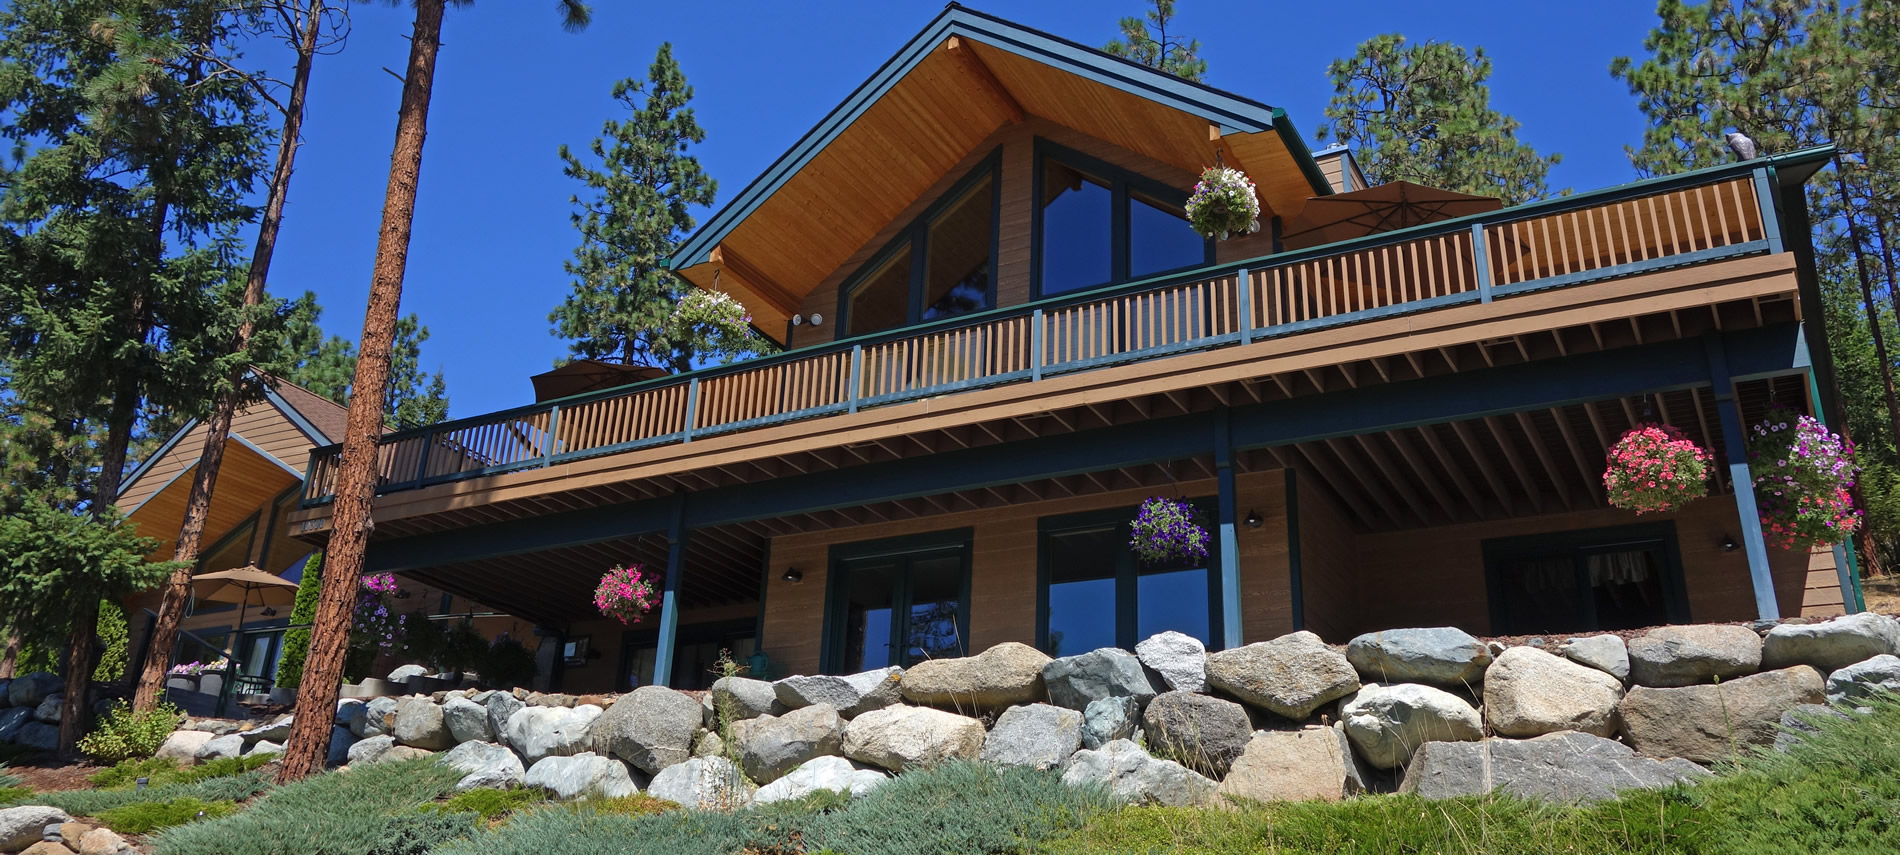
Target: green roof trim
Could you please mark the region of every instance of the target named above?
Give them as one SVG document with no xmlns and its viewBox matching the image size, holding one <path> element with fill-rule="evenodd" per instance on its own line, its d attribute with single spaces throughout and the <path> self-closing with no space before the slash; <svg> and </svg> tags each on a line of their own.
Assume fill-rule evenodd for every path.
<svg viewBox="0 0 1900 855">
<path fill-rule="evenodd" d="M 1318 195 L 1333 192 L 1283 110 L 1171 74 L 1061 38 L 952 3 L 870 77 L 688 238 L 669 261 L 675 270 L 707 262 L 714 247 L 949 37 L 961 36 L 1073 73 L 1078 76 L 1203 118 L 1230 133 L 1279 132 Z"/>
</svg>

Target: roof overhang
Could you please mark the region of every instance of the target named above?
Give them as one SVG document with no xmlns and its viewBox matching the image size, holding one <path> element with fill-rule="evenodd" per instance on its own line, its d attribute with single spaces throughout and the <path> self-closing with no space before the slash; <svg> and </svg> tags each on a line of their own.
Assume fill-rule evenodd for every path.
<svg viewBox="0 0 1900 855">
<path fill-rule="evenodd" d="M 203 544 L 211 544 L 267 509 L 278 496 L 302 480 L 299 472 L 233 433 L 227 440 L 205 524 Z M 158 490 L 127 512 L 126 521 L 137 526 L 139 535 L 156 539 L 159 543 L 149 557 L 155 560 L 170 560 L 179 533 L 199 461 L 194 460 L 175 474 Z"/>
<path fill-rule="evenodd" d="M 1294 214 L 1309 196 L 1333 191 L 1282 110 L 969 9 L 952 4 L 696 232 L 675 252 L 671 267 L 699 286 L 730 291 L 750 309 L 762 330 L 777 338 L 806 295 L 999 128 L 1032 114 L 1193 173 L 1219 159 L 1250 174 L 1269 210 Z"/>
</svg>

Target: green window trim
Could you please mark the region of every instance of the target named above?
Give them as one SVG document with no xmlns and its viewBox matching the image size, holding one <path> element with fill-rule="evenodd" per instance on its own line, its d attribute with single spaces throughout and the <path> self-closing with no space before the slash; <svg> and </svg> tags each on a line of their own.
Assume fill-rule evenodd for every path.
<svg viewBox="0 0 1900 855">
<path fill-rule="evenodd" d="M 1044 517 L 1038 520 L 1037 555 L 1037 601 L 1035 647 L 1046 652 L 1050 645 L 1051 537 L 1067 532 L 1116 525 L 1123 536 L 1127 536 L 1129 523 L 1138 513 L 1138 507 L 1130 506 Z M 1139 641 L 1137 593 L 1140 565 L 1132 550 L 1121 550 L 1116 567 L 1116 647 L 1132 651 Z M 1221 559 L 1216 529 L 1209 527 L 1210 543 L 1206 562 L 1208 597 L 1208 639 L 1204 640 L 1210 651 L 1221 649 L 1224 626 L 1221 585 Z M 1217 497 L 1205 496 L 1188 499 L 1206 521 L 1218 519 Z M 1090 651 L 1065 651 L 1064 656 L 1085 653 Z"/>
<path fill-rule="evenodd" d="M 990 183 L 990 224 L 989 251 L 985 305 L 977 311 L 997 308 L 1000 218 L 1003 178 L 1001 167 L 1002 149 L 998 147 L 961 177 L 954 185 L 908 223 L 868 261 L 847 277 L 839 287 L 835 328 L 840 339 L 887 330 L 852 332 L 850 305 L 855 292 L 902 254 L 909 255 L 909 286 L 905 321 L 891 330 L 922 323 L 928 267 L 929 228 L 987 178 Z"/>
<path fill-rule="evenodd" d="M 979 652 L 970 649 L 971 592 L 974 528 L 965 527 L 947 530 L 833 545 L 828 551 L 819 672 L 825 674 L 840 673 L 846 629 L 842 620 L 842 604 L 847 594 L 843 582 L 843 564 L 853 560 L 886 557 L 905 557 L 955 551 L 961 558 L 959 589 L 960 604 L 956 627 L 963 655 Z M 908 604 L 901 582 L 894 598 L 893 613 L 900 601 L 907 610 Z M 892 620 L 892 638 L 898 635 L 899 620 Z"/>
<path fill-rule="evenodd" d="M 1044 204 L 1040 195 L 1043 188 L 1045 160 L 1053 159 L 1091 175 L 1107 180 L 1110 185 L 1110 277 L 1108 281 L 1066 290 L 1060 293 L 1075 293 L 1157 277 L 1215 263 L 1215 241 L 1204 240 L 1204 256 L 1200 262 L 1170 269 L 1145 272 L 1137 276 L 1131 275 L 1130 204 L 1135 193 L 1172 205 L 1184 206 L 1191 193 L 1037 136 L 1033 144 L 1030 286 L 1032 301 L 1053 295 L 1044 293 L 1043 270 Z"/>
</svg>

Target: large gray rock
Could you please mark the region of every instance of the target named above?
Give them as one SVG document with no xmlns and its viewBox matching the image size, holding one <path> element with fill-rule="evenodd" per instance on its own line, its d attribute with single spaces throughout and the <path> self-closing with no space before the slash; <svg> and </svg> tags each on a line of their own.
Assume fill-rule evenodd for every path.
<svg viewBox="0 0 1900 855">
<path fill-rule="evenodd" d="M 12 707 L 0 712 L 0 742 L 10 742 L 23 726 L 34 720 L 34 708 L 28 707 Z M 209 738 L 211 734 L 205 734 L 205 738 Z"/>
<path fill-rule="evenodd" d="M 15 677 L 8 686 L 8 698 L 12 707 L 36 707 L 49 695 L 60 691 L 63 684 L 56 675 L 44 672 L 36 672 Z"/>
<path fill-rule="evenodd" d="M 967 712 L 994 710 L 1044 699 L 1046 695 L 1042 678 L 1043 668 L 1052 660 L 1034 647 L 1015 642 L 1003 642 L 973 657 L 926 660 L 905 671 L 899 684 L 903 697 L 913 703 L 952 708 Z"/>
<path fill-rule="evenodd" d="M 1053 660 L 1043 667 L 1042 677 L 1050 703 L 1078 711 L 1084 710 L 1094 700 L 1111 697 L 1134 697 L 1142 705 L 1157 694 L 1142 664 L 1135 654 L 1116 648 L 1102 648 L 1087 653 Z"/>
<path fill-rule="evenodd" d="M 1867 699 L 1881 692 L 1900 692 L 1900 657 L 1889 654 L 1882 654 L 1836 670 L 1827 677 L 1825 690 L 1828 701 L 1835 703 L 1843 703 Z"/>
<path fill-rule="evenodd" d="M 1197 772 L 1217 779 L 1226 774 L 1233 761 L 1244 751 L 1253 731 L 1248 714 L 1241 704 L 1188 691 L 1177 690 L 1161 694 L 1149 703 L 1141 718 L 1146 747 L 1153 755 L 1179 762 Z"/>
<path fill-rule="evenodd" d="M 1356 636 L 1347 644 L 1346 656 L 1363 681 L 1386 683 L 1423 683 L 1440 686 L 1477 687 L 1493 657 L 1482 642 L 1462 630 L 1451 627 L 1385 630 Z"/>
<path fill-rule="evenodd" d="M 175 730 L 165 738 L 158 749 L 155 756 L 173 759 L 187 765 L 194 763 L 198 753 L 215 735 L 209 732 L 185 730 Z"/>
<path fill-rule="evenodd" d="M 55 724 L 59 722 L 63 708 L 63 695 L 57 694 L 47 695 L 34 709 L 33 714 L 34 720 L 44 723 Z"/>
<path fill-rule="evenodd" d="M 692 757 L 717 756 L 725 756 L 724 740 L 717 732 L 702 730 L 695 740 L 691 753 Z"/>
<path fill-rule="evenodd" d="M 763 715 L 775 715 L 788 711 L 789 707 L 778 701 L 773 684 L 762 680 L 734 676 L 720 678 L 713 683 L 712 696 L 716 710 L 730 721 L 737 721 L 754 718 Z"/>
<path fill-rule="evenodd" d="M 286 714 L 281 716 L 269 723 L 246 731 L 239 731 L 240 735 L 248 742 L 269 741 L 281 743 L 287 740 L 294 723 L 294 716 Z"/>
<path fill-rule="evenodd" d="M 855 798 L 864 795 L 891 779 L 886 773 L 875 769 L 863 768 L 842 757 L 824 756 L 809 760 L 787 774 L 759 788 L 753 797 L 752 804 L 768 804 L 781 801 L 797 800 L 818 791 L 846 793 Z"/>
<path fill-rule="evenodd" d="M 1800 665 L 1723 681 L 1719 684 L 1660 689 L 1644 687 L 1632 688 L 1618 706 L 1624 734 L 1634 749 L 1651 756 L 1678 757 L 1708 764 L 1735 755 L 1750 745 L 1772 745 L 1783 713 L 1797 705 L 1819 703 L 1825 698 L 1822 675 L 1810 666 Z"/>
<path fill-rule="evenodd" d="M 394 729 L 392 733 L 400 744 L 436 751 L 453 747 L 457 742 L 446 725 L 443 708 L 426 697 L 408 697 L 398 702 Z"/>
<path fill-rule="evenodd" d="M 591 752 L 584 752 L 569 756 L 548 756 L 531 765 L 522 780 L 523 786 L 547 790 L 560 798 L 569 799 L 584 796 L 614 798 L 635 794 L 639 791 L 623 762 Z"/>
<path fill-rule="evenodd" d="M 619 698 L 593 725 L 593 751 L 610 754 L 649 774 L 655 774 L 669 766 L 686 761 L 691 755 L 692 742 L 702 723 L 701 702 L 683 693 L 661 686 L 643 686 Z"/>
<path fill-rule="evenodd" d="M 361 714 L 357 711 L 365 705 L 365 700 L 358 698 L 338 698 L 333 724 L 347 727 L 355 716 Z"/>
<path fill-rule="evenodd" d="M 1611 634 L 1602 634 L 1594 636 L 1571 638 L 1558 647 L 1558 653 L 1574 662 L 1591 667 L 1609 674 L 1624 682 L 1628 681 L 1631 669 L 1627 646 L 1621 637 Z"/>
<path fill-rule="evenodd" d="M 647 790 L 649 796 L 674 802 L 690 810 L 732 810 L 743 806 L 751 800 L 756 790 L 739 768 L 723 757 L 701 757 L 668 767 L 653 778 Z"/>
<path fill-rule="evenodd" d="M 50 751 L 58 749 L 59 726 L 36 721 L 32 721 L 24 725 L 13 737 L 14 744 Z"/>
<path fill-rule="evenodd" d="M 1469 741 L 1483 738 L 1482 722 L 1478 711 L 1460 697 L 1436 688 L 1420 684 L 1367 685 L 1341 703 L 1340 716 L 1346 736 L 1370 765 L 1382 769 L 1402 768 L 1419 746 L 1432 741 Z"/>
<path fill-rule="evenodd" d="M 363 765 L 377 762 L 397 746 L 393 735 L 385 734 L 363 739 L 352 745 L 346 754 L 348 765 Z"/>
<path fill-rule="evenodd" d="M 1532 647 L 1510 647 L 1496 659 L 1486 673 L 1483 695 L 1485 720 L 1499 736 L 1530 737 L 1562 730 L 1573 730 L 1606 737 L 1614 734 L 1616 705 L 1624 693 L 1622 682 L 1607 673 L 1566 660 Z"/>
<path fill-rule="evenodd" d="M 492 742 L 496 737 L 489 725 L 487 707 L 462 697 L 450 697 L 442 705 L 441 709 L 445 725 L 455 743 L 480 742 Z"/>
<path fill-rule="evenodd" d="M 1629 747 L 1613 740 L 1568 730 L 1527 740 L 1489 739 L 1473 742 L 1433 742 L 1420 747 L 1408 768 L 1399 791 L 1431 799 L 1479 796 L 1498 791 L 1524 798 L 1559 803 L 1580 803 L 1608 800 L 1622 790 L 1659 787 L 1710 776 L 1708 771 L 1689 761 L 1676 758 L 1661 760 L 1639 756 Z"/>
<path fill-rule="evenodd" d="M 1326 645 L 1317 635 L 1307 631 L 1299 631 L 1271 640 L 1209 654 L 1207 662 L 1207 683 L 1248 703 L 1295 721 L 1303 721 L 1320 707 L 1359 689 L 1359 675 L 1345 656 Z"/>
<path fill-rule="evenodd" d="M 1101 699 L 1090 703 L 1083 713 L 1081 744 L 1083 748 L 1096 749 L 1113 740 L 1132 738 L 1140 724 L 1141 707 L 1133 697 Z"/>
<path fill-rule="evenodd" d="M 846 718 L 851 718 L 862 712 L 887 707 L 902 701 L 900 682 L 903 668 L 891 667 L 845 676 L 816 675 L 812 676 L 789 676 L 772 684 L 778 702 L 790 709 L 797 709 L 818 704 L 830 705 Z"/>
<path fill-rule="evenodd" d="M 1753 673 L 1761 666 L 1762 638 L 1748 627 L 1729 625 L 1686 625 L 1661 627 L 1630 641 L 1628 647 L 1634 683 L 1651 687 L 1680 687 Z"/>
<path fill-rule="evenodd" d="M 731 728 L 732 739 L 738 750 L 740 764 L 749 778 L 760 783 L 770 783 L 815 757 L 839 754 L 842 748 L 844 721 L 833 707 L 821 704 L 790 711 L 781 716 L 766 715 L 734 723 Z"/>
<path fill-rule="evenodd" d="M 1050 704 L 1039 703 L 1008 708 L 998 719 L 985 738 L 980 758 L 986 762 L 1001 765 L 1023 766 L 1043 770 L 1056 767 L 1081 747 L 1082 713 Z"/>
<path fill-rule="evenodd" d="M 206 762 L 219 759 L 235 758 L 242 756 L 245 743 L 241 736 L 235 733 L 222 736 L 217 736 L 206 742 L 198 749 L 195 759 L 199 762 Z"/>
<path fill-rule="evenodd" d="M 508 719 L 516 712 L 524 708 L 527 704 L 508 692 L 498 691 L 491 694 L 481 702 L 486 711 L 488 728 L 495 734 L 495 739 L 505 745 L 509 744 L 506 737 L 506 727 Z"/>
<path fill-rule="evenodd" d="M 982 751 L 985 733 L 982 723 L 976 719 L 931 708 L 897 706 L 863 713 L 845 727 L 842 749 L 847 758 L 895 772 L 901 772 L 930 767 L 951 759 L 976 759 Z"/>
<path fill-rule="evenodd" d="M 266 740 L 259 740 L 250 743 L 243 756 L 247 758 L 251 757 L 275 755 L 283 753 L 283 744 Z"/>
<path fill-rule="evenodd" d="M 428 676 L 430 673 L 429 669 L 423 666 L 414 664 L 408 664 L 397 667 L 388 675 L 387 680 L 393 683 L 404 683 L 414 678 Z"/>
<path fill-rule="evenodd" d="M 348 762 L 348 751 L 358 740 L 346 725 L 333 725 L 325 760 L 325 767 L 334 767 L 342 765 Z"/>
<path fill-rule="evenodd" d="M 1217 786 L 1215 782 L 1177 763 L 1153 757 L 1132 741 L 1123 739 L 1110 742 L 1098 749 L 1078 751 L 1064 766 L 1061 781 L 1072 787 L 1099 786 L 1118 799 L 1132 805 L 1157 805 L 1175 807 L 1205 806 L 1213 803 Z"/>
<path fill-rule="evenodd" d="M 384 696 L 371 699 L 361 708 L 361 712 L 351 719 L 350 726 L 353 734 L 360 739 L 371 738 L 393 732 L 395 722 L 394 717 L 397 710 L 398 702 L 396 698 Z"/>
<path fill-rule="evenodd" d="M 603 714 L 599 706 L 581 705 L 573 708 L 559 707 L 527 706 L 513 714 L 506 725 L 507 743 L 531 766 L 545 757 L 578 754 L 589 746 L 589 727 Z"/>
<path fill-rule="evenodd" d="M 1363 791 L 1364 784 L 1346 739 L 1336 727 L 1309 726 L 1298 730 L 1282 731 L 1262 731 L 1255 733 L 1218 788 L 1217 794 L 1226 798 L 1263 802 L 1316 800 L 1336 801 Z"/>
<path fill-rule="evenodd" d="M 0 809 L 0 850 L 18 852 L 40 841 L 46 825 L 71 822 L 73 818 L 60 809 L 47 806 L 23 806 Z"/>
<path fill-rule="evenodd" d="M 510 749 L 492 742 L 465 741 L 441 756 L 438 761 L 466 774 L 455 786 L 457 791 L 481 788 L 506 788 L 523 783 L 525 770 L 521 761 Z"/>
<path fill-rule="evenodd" d="M 1205 691 L 1207 650 L 1200 640 L 1180 632 L 1170 630 L 1152 636 L 1136 644 L 1136 654 L 1142 665 L 1158 676 L 1163 685 L 1155 687 L 1162 690 Z"/>
<path fill-rule="evenodd" d="M 1770 629 L 1763 639 L 1761 667 L 1775 670 L 1797 664 L 1810 665 L 1825 673 L 1884 654 L 1900 654 L 1900 621 L 1870 612 L 1861 612 L 1813 624 L 1781 624 Z"/>
</svg>

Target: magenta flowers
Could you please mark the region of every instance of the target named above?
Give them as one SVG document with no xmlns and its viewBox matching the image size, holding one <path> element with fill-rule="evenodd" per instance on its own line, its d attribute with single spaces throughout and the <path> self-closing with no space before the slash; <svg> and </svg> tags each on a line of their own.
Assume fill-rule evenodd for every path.
<svg viewBox="0 0 1900 855">
<path fill-rule="evenodd" d="M 1750 428 L 1747 449 L 1764 536 L 1769 543 L 1787 549 L 1804 549 L 1843 542 L 1859 527 L 1861 514 L 1853 505 L 1851 494 L 1858 468 L 1853 445 L 1811 417 L 1798 415 L 1780 407 L 1772 407 L 1766 419 Z"/>
<path fill-rule="evenodd" d="M 1132 534 L 1129 546 L 1143 563 L 1153 565 L 1183 563 L 1202 560 L 1208 556 L 1209 532 L 1198 522 L 1195 508 L 1187 501 L 1154 497 L 1143 502 L 1136 518 L 1131 522 Z"/>
<path fill-rule="evenodd" d="M 1672 426 L 1657 424 L 1639 424 L 1623 435 L 1609 450 L 1603 478 L 1609 504 L 1639 513 L 1675 511 L 1690 501 L 1707 495 L 1707 469 L 1712 456 Z"/>
<path fill-rule="evenodd" d="M 594 595 L 594 605 L 605 616 L 615 618 L 623 624 L 638 622 L 658 601 L 651 582 L 644 577 L 641 565 L 636 563 L 624 567 L 616 565 L 602 576 Z"/>
</svg>

